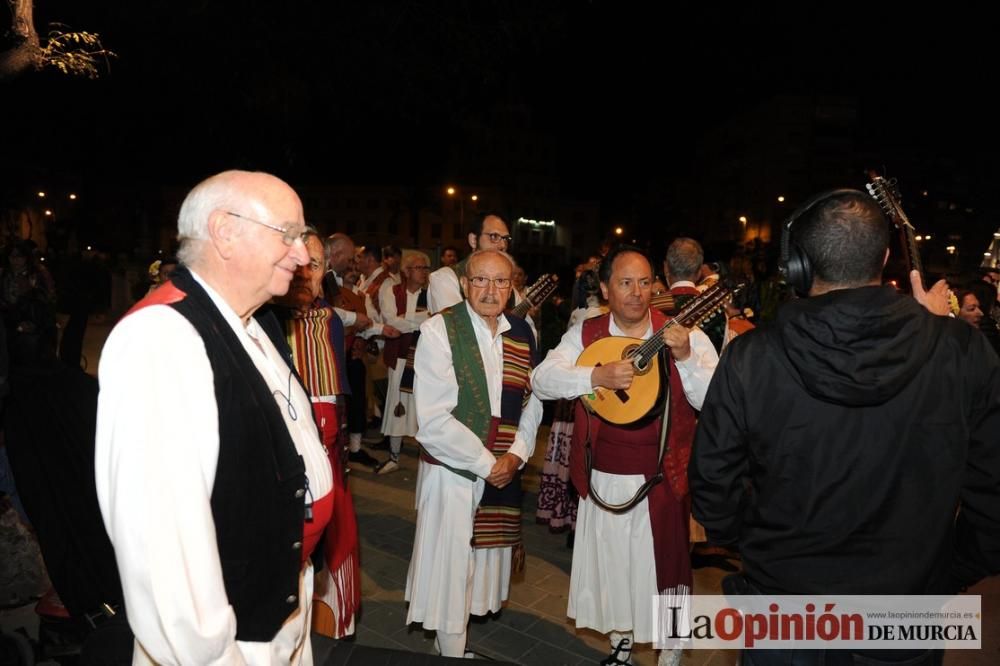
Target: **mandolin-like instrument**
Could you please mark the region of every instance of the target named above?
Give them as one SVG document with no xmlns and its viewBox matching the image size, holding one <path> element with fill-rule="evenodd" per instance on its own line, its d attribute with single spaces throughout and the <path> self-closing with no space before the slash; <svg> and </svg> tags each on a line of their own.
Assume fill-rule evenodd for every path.
<svg viewBox="0 0 1000 666">
<path fill-rule="evenodd" d="M 731 291 L 718 282 L 690 302 L 672 319 L 659 329 L 647 340 L 621 336 L 606 337 L 596 341 L 583 350 L 575 365 L 583 367 L 597 367 L 603 364 L 630 358 L 635 368 L 635 372 L 632 383 L 628 389 L 595 388 L 593 393 L 581 397 L 582 404 L 607 422 L 619 425 L 634 423 L 647 415 L 660 402 L 662 383 L 667 380 L 660 369 L 659 353 L 665 346 L 662 334 L 667 328 L 678 325 L 689 327 L 697 325 L 722 308 L 743 285 Z"/>
</svg>

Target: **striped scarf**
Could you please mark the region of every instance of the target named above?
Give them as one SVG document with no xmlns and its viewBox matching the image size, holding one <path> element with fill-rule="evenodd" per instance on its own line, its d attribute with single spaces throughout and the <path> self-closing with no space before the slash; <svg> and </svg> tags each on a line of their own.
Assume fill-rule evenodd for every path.
<svg viewBox="0 0 1000 666">
<path fill-rule="evenodd" d="M 484 367 L 467 306 L 460 304 L 443 311 L 459 390 L 458 403 L 452 413 L 461 422 L 478 435 L 488 449 L 498 457 L 507 452 L 515 439 L 522 412 L 530 396 L 530 374 L 534 359 L 534 340 L 530 329 L 524 321 L 515 317 L 507 317 L 512 329 L 503 334 L 503 371 L 501 401 L 501 415 L 499 419 L 492 417 Z M 487 484 L 474 520 L 472 545 L 476 548 L 491 548 L 514 547 L 519 556 L 514 558 L 515 571 L 523 564 L 523 548 L 521 538 L 521 472 L 517 471 L 511 483 L 502 489 Z"/>
<path fill-rule="evenodd" d="M 293 361 L 310 395 L 315 397 L 339 395 L 348 392 L 343 382 L 342 357 L 337 353 L 330 331 L 341 323 L 332 307 L 317 307 L 301 313 L 296 312 L 285 322 L 287 339 L 292 351 Z"/>
</svg>

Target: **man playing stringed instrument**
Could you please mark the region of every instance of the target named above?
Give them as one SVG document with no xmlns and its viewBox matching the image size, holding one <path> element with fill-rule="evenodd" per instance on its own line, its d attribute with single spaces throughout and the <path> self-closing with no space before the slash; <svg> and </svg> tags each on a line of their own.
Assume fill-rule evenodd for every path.
<svg viewBox="0 0 1000 666">
<path fill-rule="evenodd" d="M 570 464 L 572 481 L 581 495 L 570 585 L 568 616 L 575 618 L 577 625 L 610 634 L 612 654 L 603 664 L 627 664 L 632 642 L 647 643 L 653 640 L 652 597 L 659 593 L 687 594 L 692 587 L 688 549 L 689 500 L 686 471 L 695 424 L 694 409 L 700 408 L 719 357 L 704 332 L 677 325 L 663 329 L 663 341 L 670 351 L 662 361 L 670 389 L 666 413 L 670 421 L 666 453 L 661 455 L 663 406 L 654 409 L 649 416 L 624 427 L 605 422 L 577 407 Z M 599 267 L 600 286 L 611 313 L 583 321 L 569 330 L 532 375 L 532 388 L 541 399 L 573 398 L 599 391 L 629 390 L 638 371 L 631 360 L 611 359 L 595 368 L 575 365 L 584 348 L 611 335 L 648 339 L 666 323 L 665 316 L 650 307 L 653 272 L 648 260 L 637 248 L 622 246 L 610 252 Z M 680 651 L 662 651 L 660 664 L 679 664 Z M 660 473 L 664 482 L 653 483 L 644 498 L 641 488 Z M 606 508 L 609 504 L 626 505 L 613 510 Z"/>
</svg>

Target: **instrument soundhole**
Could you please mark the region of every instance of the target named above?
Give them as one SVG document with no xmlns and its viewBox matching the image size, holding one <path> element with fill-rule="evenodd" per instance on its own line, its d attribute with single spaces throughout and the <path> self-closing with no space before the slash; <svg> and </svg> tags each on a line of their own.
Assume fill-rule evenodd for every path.
<svg viewBox="0 0 1000 666">
<path fill-rule="evenodd" d="M 649 372 L 651 365 L 650 360 L 646 359 L 643 363 L 643 359 L 635 355 L 636 349 L 637 351 L 640 345 L 630 345 L 623 350 L 622 359 L 631 359 L 637 375 L 643 375 Z"/>
</svg>

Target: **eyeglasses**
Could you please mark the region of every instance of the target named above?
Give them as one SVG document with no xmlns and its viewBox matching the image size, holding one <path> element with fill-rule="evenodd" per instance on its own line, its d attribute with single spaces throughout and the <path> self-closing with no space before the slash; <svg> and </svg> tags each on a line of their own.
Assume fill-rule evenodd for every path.
<svg viewBox="0 0 1000 666">
<path fill-rule="evenodd" d="M 410 266 L 411 271 L 412 270 L 428 271 L 430 270 L 430 266 L 426 265 L 414 265 Z"/>
<path fill-rule="evenodd" d="M 499 233 L 495 232 L 485 232 L 481 235 L 488 236 L 493 243 L 498 243 L 501 241 L 505 241 L 508 245 L 511 244 L 513 239 L 511 235 L 503 235 Z"/>
<path fill-rule="evenodd" d="M 491 278 L 484 276 L 474 276 L 469 278 L 470 283 L 477 288 L 487 288 L 490 283 L 494 284 L 498 290 L 508 289 L 511 285 L 511 278 Z"/>
<path fill-rule="evenodd" d="M 296 240 L 300 240 L 304 243 L 306 239 L 306 225 L 301 223 L 290 223 L 286 226 L 277 226 L 229 211 L 225 211 L 228 215 L 255 223 L 273 230 L 282 234 L 282 241 L 287 246 L 293 246 Z"/>
</svg>

